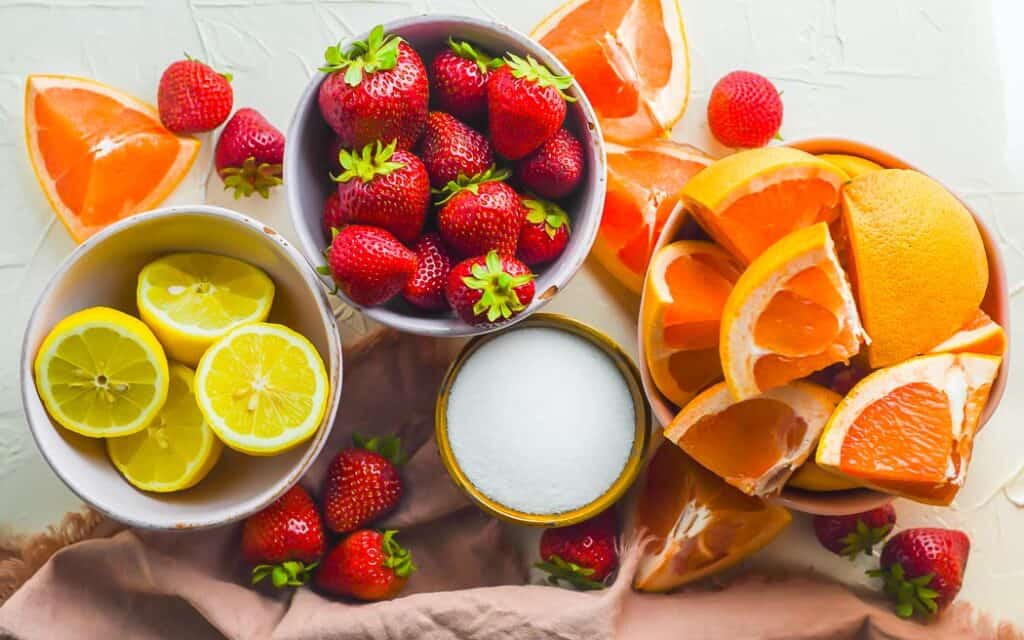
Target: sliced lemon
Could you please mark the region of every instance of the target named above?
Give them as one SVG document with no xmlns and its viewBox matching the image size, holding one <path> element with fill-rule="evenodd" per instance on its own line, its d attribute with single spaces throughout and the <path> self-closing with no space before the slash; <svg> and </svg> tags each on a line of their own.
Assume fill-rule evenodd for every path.
<svg viewBox="0 0 1024 640">
<path fill-rule="evenodd" d="M 53 419 L 67 429 L 88 437 L 114 437 L 132 434 L 145 428 L 164 404 L 168 390 L 168 363 L 162 347 L 148 327 L 136 318 L 108 307 L 93 307 L 72 314 L 58 323 L 39 347 L 34 365 L 36 387 L 41 400 Z"/>
<path fill-rule="evenodd" d="M 170 379 L 167 401 L 152 422 L 140 432 L 126 436 L 106 439 L 107 451 L 113 464 L 131 484 L 143 490 L 158 492 L 169 492 L 183 490 L 195 485 L 207 475 L 219 459 L 223 446 L 205 421 L 197 405 L 193 391 L 194 371 L 184 365 L 172 363 L 169 368 Z"/>
<path fill-rule="evenodd" d="M 330 385 L 324 364 L 317 350 L 305 337 L 280 324 L 256 323 L 239 327 L 231 331 L 207 350 L 198 366 L 195 385 L 197 402 L 208 423 L 224 443 L 234 449 L 253 455 L 272 455 L 290 448 L 308 439 L 317 431 L 327 407 Z"/>
<path fill-rule="evenodd" d="M 194 367 L 208 347 L 230 330 L 240 325 L 266 320 L 272 305 L 275 291 L 274 283 L 263 271 L 242 261 L 224 256 L 201 253 L 179 253 L 166 256 L 145 265 L 138 277 L 137 300 L 140 316 L 152 329 L 173 359 Z"/>
</svg>

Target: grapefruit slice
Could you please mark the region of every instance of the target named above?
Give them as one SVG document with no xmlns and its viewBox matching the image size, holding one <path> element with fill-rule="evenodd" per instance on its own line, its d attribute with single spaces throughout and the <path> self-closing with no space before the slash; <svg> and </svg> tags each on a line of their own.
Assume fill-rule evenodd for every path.
<svg viewBox="0 0 1024 640">
<path fill-rule="evenodd" d="M 1001 362 L 999 357 L 974 354 L 938 354 L 919 357 L 873 373 L 856 385 L 838 407 L 825 428 L 816 455 L 816 463 L 828 471 L 841 474 L 873 488 L 928 504 L 947 505 L 952 501 L 963 482 L 971 455 L 974 434 Z"/>
<path fill-rule="evenodd" d="M 668 218 L 678 202 L 678 193 L 691 177 L 707 167 L 712 161 L 705 153 L 693 147 L 668 140 L 659 140 L 636 147 L 627 147 L 611 144 L 607 147 L 608 169 L 607 191 L 602 219 L 594 247 L 594 254 L 607 270 L 632 291 L 640 293 L 645 272 L 656 242 Z"/>
<path fill-rule="evenodd" d="M 633 525 L 636 535 L 652 535 L 654 539 L 644 545 L 634 580 L 635 588 L 642 591 L 663 592 L 729 568 L 768 544 L 791 522 L 791 514 L 784 507 L 741 493 L 695 462 L 675 445 L 663 442 L 648 465 L 633 511 Z"/>
<path fill-rule="evenodd" d="M 597 113 L 605 136 L 609 141 L 630 144 L 663 136 L 682 116 L 686 108 L 689 90 L 689 57 L 682 17 L 677 0 L 573 0 L 563 4 L 537 26 L 532 35 L 560 59 L 578 81 Z"/>
<path fill-rule="evenodd" d="M 169 195 L 188 172 L 198 152 L 199 140 L 177 136 L 164 128 L 154 107 L 108 86 L 88 79 L 58 75 L 30 75 L 27 80 L 25 99 L 25 126 L 26 144 L 35 174 L 51 206 L 72 237 L 79 243 L 106 226 L 129 215 L 152 208 Z"/>
<path fill-rule="evenodd" d="M 1001 357 L 1005 352 L 1007 344 L 1005 331 L 983 311 L 979 309 L 976 313 L 958 332 L 929 351 L 929 353 L 974 353 L 992 355 Z"/>
<path fill-rule="evenodd" d="M 868 339 L 861 325 L 851 289 L 839 264 L 834 244 L 824 222 L 791 233 L 759 256 L 740 277 L 728 298 L 722 313 L 720 352 L 725 378 L 734 397 L 741 400 L 753 397 L 766 390 L 806 376 L 837 362 L 846 361 L 859 352 L 861 342 Z"/>
<path fill-rule="evenodd" d="M 722 378 L 718 346 L 721 315 L 726 300 L 741 271 L 735 261 L 719 247 L 707 242 L 683 240 L 664 246 L 653 258 L 645 286 L 641 317 L 645 329 L 643 349 L 647 365 L 656 386 L 670 401 L 680 407 L 685 406 L 700 390 Z"/>
<path fill-rule="evenodd" d="M 800 150 L 784 147 L 769 147 L 742 151 L 719 160 L 686 183 L 681 195 L 685 206 L 715 240 L 745 264 L 750 263 L 770 246 L 789 233 L 819 222 L 830 222 L 837 217 L 840 188 L 848 179 L 845 173 L 831 163 Z"/>
<path fill-rule="evenodd" d="M 758 397 L 737 402 L 731 396 L 725 383 L 719 383 L 707 389 L 690 402 L 664 431 L 664 435 L 703 466 L 746 494 L 764 496 L 777 493 L 811 453 L 824 427 L 841 397 L 826 388 L 806 382 L 797 382 L 773 389 Z"/>
</svg>

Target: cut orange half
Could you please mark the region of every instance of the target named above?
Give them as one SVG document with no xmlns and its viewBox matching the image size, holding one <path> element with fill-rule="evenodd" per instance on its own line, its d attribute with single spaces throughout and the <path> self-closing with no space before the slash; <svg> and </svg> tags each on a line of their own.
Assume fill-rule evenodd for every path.
<svg viewBox="0 0 1024 640">
<path fill-rule="evenodd" d="M 963 482 L 971 455 L 974 435 L 1001 362 L 1000 357 L 972 354 L 938 354 L 919 357 L 873 373 L 856 385 L 837 408 L 822 436 L 816 455 L 816 462 L 826 470 L 844 475 L 877 489 L 929 504 L 946 505 L 952 501 Z"/>
<path fill-rule="evenodd" d="M 600 226 L 594 246 L 594 254 L 606 269 L 633 292 L 640 293 L 645 272 L 655 245 L 668 218 L 678 202 L 678 194 L 689 179 L 710 164 L 713 160 L 697 148 L 667 140 L 660 140 L 636 147 L 627 147 L 611 144 L 607 147 L 608 173 L 606 198 Z"/>
<path fill-rule="evenodd" d="M 830 390 L 811 383 L 796 382 L 786 386 L 775 388 L 758 397 L 738 402 L 732 398 L 724 382 L 707 389 L 690 402 L 664 431 L 664 435 L 676 444 L 703 466 L 746 494 L 764 496 L 778 493 L 794 471 L 808 459 L 825 425 L 841 397 Z"/>
<path fill-rule="evenodd" d="M 726 300 L 741 271 L 735 260 L 719 247 L 707 242 L 683 240 L 664 246 L 652 260 L 646 281 L 641 316 L 644 327 L 644 356 L 652 378 L 661 393 L 679 407 L 685 406 L 699 391 L 722 378 L 718 346 L 721 316 Z"/>
<path fill-rule="evenodd" d="M 837 254 L 826 224 L 819 223 L 788 235 L 757 258 L 740 277 L 726 302 L 722 317 L 720 351 L 725 378 L 734 397 L 741 400 L 755 396 L 766 390 L 806 376 L 831 364 L 847 360 L 859 352 L 861 342 L 866 340 L 849 284 L 838 262 Z"/>
<path fill-rule="evenodd" d="M 689 90 L 689 57 L 683 21 L 677 0 L 573 0 L 563 4 L 537 26 L 532 35 L 560 59 L 579 82 L 598 115 L 605 137 L 610 141 L 630 144 L 662 136 L 681 118 L 686 108 Z"/>
<path fill-rule="evenodd" d="M 821 222 L 830 222 L 837 217 L 840 188 L 849 178 L 833 164 L 800 150 L 784 147 L 769 147 L 742 151 L 719 160 L 686 183 L 682 193 L 683 202 L 712 237 L 745 264 L 750 263 L 770 246 L 793 231 Z"/>
<path fill-rule="evenodd" d="M 791 521 L 791 515 L 784 507 L 741 493 L 695 462 L 681 450 L 664 441 L 652 457 L 642 480 L 633 513 L 633 525 L 636 536 L 654 536 L 644 546 L 634 579 L 635 588 L 642 591 L 664 592 L 728 568 L 762 548 L 777 536 Z"/>
<path fill-rule="evenodd" d="M 25 126 L 26 144 L 36 176 L 50 204 L 72 237 L 79 242 L 119 219 L 154 207 L 172 192 L 189 170 L 199 150 L 199 140 L 179 137 L 164 128 L 154 107 L 103 84 L 83 78 L 55 75 L 30 75 L 27 80 L 25 99 Z"/>
<path fill-rule="evenodd" d="M 930 353 L 974 353 L 1001 356 L 1005 353 L 1007 343 L 1005 331 L 983 311 L 979 309 L 973 317 L 954 335 L 930 350 Z"/>
</svg>

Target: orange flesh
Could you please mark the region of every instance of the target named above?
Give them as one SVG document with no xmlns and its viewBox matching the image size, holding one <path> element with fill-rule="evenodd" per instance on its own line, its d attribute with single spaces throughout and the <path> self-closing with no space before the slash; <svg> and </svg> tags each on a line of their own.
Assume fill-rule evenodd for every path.
<svg viewBox="0 0 1024 640">
<path fill-rule="evenodd" d="M 681 388 L 695 393 L 722 378 L 722 372 L 718 346 L 706 349 L 681 351 L 672 354 L 668 360 L 668 367 L 673 377 Z"/>
<path fill-rule="evenodd" d="M 664 340 L 669 347 L 681 349 L 708 349 L 718 345 L 722 310 L 738 274 L 732 266 L 716 257 L 705 254 L 680 255 L 666 268 L 664 279 L 671 293 L 673 304 L 665 310 L 661 323 L 665 327 Z"/>
</svg>

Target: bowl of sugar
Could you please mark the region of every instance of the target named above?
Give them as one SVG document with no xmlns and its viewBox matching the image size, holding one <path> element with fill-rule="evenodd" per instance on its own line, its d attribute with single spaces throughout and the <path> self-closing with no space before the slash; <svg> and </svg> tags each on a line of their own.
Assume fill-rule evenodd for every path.
<svg viewBox="0 0 1024 640">
<path fill-rule="evenodd" d="M 626 353 L 603 333 L 568 317 L 539 312 L 506 331 L 479 336 L 467 343 L 446 374 L 436 404 L 435 427 L 440 456 L 453 481 L 483 510 L 501 519 L 518 524 L 547 527 L 567 526 L 591 518 L 611 506 L 626 492 L 639 473 L 649 439 L 650 415 L 637 368 Z"/>
</svg>

